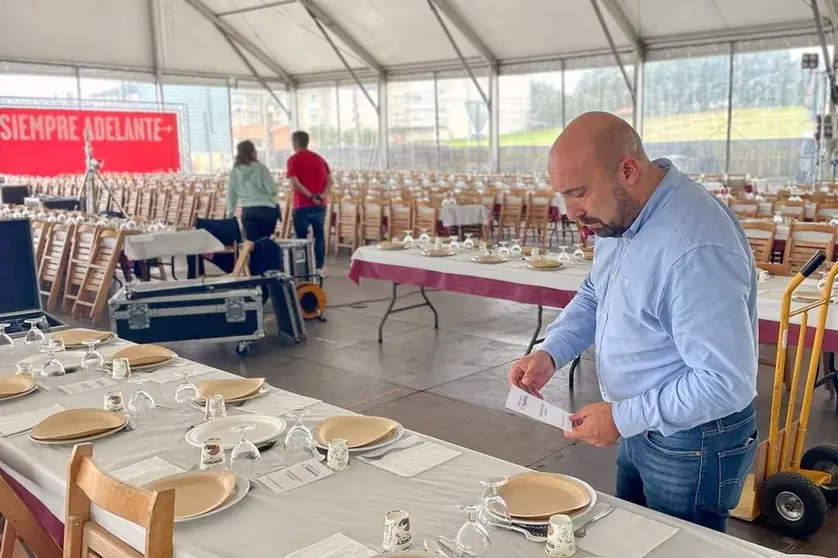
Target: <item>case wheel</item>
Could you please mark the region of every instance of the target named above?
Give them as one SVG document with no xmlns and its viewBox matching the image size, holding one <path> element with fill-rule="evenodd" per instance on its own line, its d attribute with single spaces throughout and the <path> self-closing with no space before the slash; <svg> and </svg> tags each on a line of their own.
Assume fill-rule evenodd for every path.
<svg viewBox="0 0 838 558">
<path fill-rule="evenodd" d="M 828 444 L 822 444 L 813 447 L 806 451 L 801 460 L 801 469 L 824 471 L 832 473 L 832 480 L 829 484 L 823 485 L 820 487 L 829 505 L 832 506 L 838 505 L 838 445 Z"/>
<path fill-rule="evenodd" d="M 236 352 L 239 356 L 244 357 L 249 356 L 251 349 L 251 342 L 247 341 L 241 341 L 237 343 Z"/>
<path fill-rule="evenodd" d="M 826 499 L 818 486 L 808 478 L 798 473 L 786 471 L 778 473 L 764 482 L 761 493 L 762 511 L 771 526 L 780 533 L 797 539 L 804 539 L 816 533 L 825 523 L 829 508 Z"/>
</svg>

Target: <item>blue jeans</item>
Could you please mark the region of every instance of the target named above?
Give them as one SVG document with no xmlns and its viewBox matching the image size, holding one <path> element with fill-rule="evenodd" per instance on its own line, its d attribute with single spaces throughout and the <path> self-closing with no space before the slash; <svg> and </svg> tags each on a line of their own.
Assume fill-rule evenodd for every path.
<svg viewBox="0 0 838 558">
<path fill-rule="evenodd" d="M 753 403 L 742 411 L 721 419 L 666 437 L 655 430 L 621 440 L 618 455 L 616 497 L 725 533 L 730 512 L 738 503 L 745 477 L 749 471 L 757 451 L 758 441 L 754 407 Z"/>
<path fill-rule="evenodd" d="M 301 207 L 293 210 L 293 223 L 296 237 L 300 239 L 308 238 L 308 226 L 312 227 L 314 242 L 314 252 L 317 269 L 322 269 L 324 265 L 325 251 L 325 233 L 324 229 L 326 210 L 324 206 Z"/>
</svg>

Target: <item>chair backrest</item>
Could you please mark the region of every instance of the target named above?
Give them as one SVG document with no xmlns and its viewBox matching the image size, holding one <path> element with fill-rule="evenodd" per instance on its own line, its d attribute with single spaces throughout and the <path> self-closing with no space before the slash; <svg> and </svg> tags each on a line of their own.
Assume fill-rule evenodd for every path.
<svg viewBox="0 0 838 558">
<path fill-rule="evenodd" d="M 524 197 L 510 193 L 505 193 L 503 196 L 503 200 L 501 205 L 500 222 L 501 226 L 519 226 L 523 213 L 523 207 Z"/>
<path fill-rule="evenodd" d="M 834 218 L 838 217 L 838 203 L 834 202 L 823 202 L 817 204 L 814 217 L 816 221 L 822 221 L 827 222 Z"/>
<path fill-rule="evenodd" d="M 167 189 L 161 189 L 163 190 L 158 190 L 155 196 L 155 200 L 154 209 L 152 217 L 158 220 L 165 221 L 168 215 L 171 191 Z"/>
<path fill-rule="evenodd" d="M 47 240 L 49 236 L 49 231 L 52 225 L 49 221 L 31 220 L 32 230 L 33 252 L 34 253 L 36 265 L 38 265 L 41 260 Z"/>
<path fill-rule="evenodd" d="M 535 226 L 546 225 L 549 221 L 549 216 L 552 200 L 552 196 L 548 194 L 532 192 L 528 195 L 526 219 L 528 226 Z"/>
<path fill-rule="evenodd" d="M 171 558 L 173 550 L 175 491 L 171 490 L 163 492 L 151 492 L 122 483 L 101 472 L 92 461 L 93 445 L 89 443 L 74 446 L 68 467 L 65 512 L 64 558 L 88 558 L 91 552 L 103 558 Z M 103 528 L 91 519 L 91 503 L 146 530 L 143 553 L 139 553 Z"/>
<path fill-rule="evenodd" d="M 124 196 L 125 202 L 123 206 L 129 217 L 135 217 L 137 216 L 140 197 L 140 191 L 134 188 L 127 191 L 127 195 Z"/>
<path fill-rule="evenodd" d="M 215 193 L 205 191 L 198 194 L 196 204 L 195 217 L 204 219 L 208 219 L 211 217 L 213 208 L 213 201 L 215 197 Z"/>
<path fill-rule="evenodd" d="M 196 211 L 197 197 L 195 193 L 191 191 L 187 191 L 182 194 L 182 196 L 177 218 L 175 224 L 177 229 L 189 229 L 193 228 Z"/>
<path fill-rule="evenodd" d="M 5 520 L 2 539 L 0 543 L 0 556 L 7 557 L 28 556 L 28 554 L 15 552 L 15 546 L 18 538 L 23 541 L 37 558 L 62 558 L 62 551 L 58 544 L 40 524 L 12 486 L 4 477 L 0 475 L 0 514 Z"/>
<path fill-rule="evenodd" d="M 729 207 L 739 218 L 756 218 L 759 212 L 759 201 L 755 200 L 734 199 L 730 200 Z"/>
<path fill-rule="evenodd" d="M 419 235 L 423 231 L 428 232 L 432 237 L 436 235 L 437 228 L 437 224 L 439 220 L 439 212 L 438 208 L 433 202 L 427 201 L 418 201 L 414 204 L 413 215 L 414 236 Z"/>
<path fill-rule="evenodd" d="M 787 199 L 774 201 L 773 211 L 787 217 L 793 217 L 802 220 L 805 216 L 805 202 L 801 201 L 791 201 Z"/>
<path fill-rule="evenodd" d="M 776 226 L 773 222 L 753 221 L 742 221 L 742 226 L 757 263 L 770 263 L 771 256 L 776 233 Z"/>
<path fill-rule="evenodd" d="M 145 218 L 146 219 L 151 219 L 154 215 L 154 209 L 156 198 L 156 190 L 150 189 L 145 189 L 139 193 L 139 199 L 137 205 L 136 216 Z"/>
<path fill-rule="evenodd" d="M 167 210 L 164 218 L 166 222 L 172 225 L 177 225 L 179 220 L 180 212 L 183 202 L 183 192 L 176 190 L 171 192 L 169 197 Z"/>
<path fill-rule="evenodd" d="M 832 261 L 835 245 L 835 227 L 824 224 L 811 224 L 791 223 L 784 253 L 784 263 L 790 274 L 796 273 L 811 257 L 816 250 L 823 250 L 827 255 L 828 259 Z"/>
<path fill-rule="evenodd" d="M 412 202 L 400 199 L 391 199 L 389 202 L 388 239 L 397 239 L 402 237 L 408 231 L 412 233 L 413 229 L 412 214 Z"/>
</svg>

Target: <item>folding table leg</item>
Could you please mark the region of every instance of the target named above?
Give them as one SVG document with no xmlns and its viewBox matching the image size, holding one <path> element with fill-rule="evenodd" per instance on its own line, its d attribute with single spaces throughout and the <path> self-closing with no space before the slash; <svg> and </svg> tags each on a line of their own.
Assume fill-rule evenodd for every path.
<svg viewBox="0 0 838 558">
<path fill-rule="evenodd" d="M 421 287 L 419 292 L 424 300 L 424 302 L 400 308 L 393 309 L 398 298 L 397 289 L 399 284 L 394 281 L 392 288 L 392 295 L 390 303 L 379 325 L 378 332 L 378 342 L 383 343 L 383 329 L 388 317 L 392 314 L 410 310 L 426 306 L 430 308 L 434 315 L 434 327 L 438 330 L 438 313 L 432 303 L 428 298 L 424 287 Z"/>
<path fill-rule="evenodd" d="M 537 325 L 527 349 L 525 354 L 528 355 L 532 352 L 533 347 L 537 344 L 543 341 L 543 339 L 539 339 L 539 335 L 541 331 L 542 326 L 543 306 L 538 304 L 537 309 Z"/>
</svg>

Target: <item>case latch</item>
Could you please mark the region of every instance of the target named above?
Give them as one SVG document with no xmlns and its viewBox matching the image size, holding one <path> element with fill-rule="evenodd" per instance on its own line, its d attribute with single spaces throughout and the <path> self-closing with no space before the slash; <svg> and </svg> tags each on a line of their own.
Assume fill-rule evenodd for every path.
<svg viewBox="0 0 838 558">
<path fill-rule="evenodd" d="M 225 310 L 225 318 L 227 323 L 241 323 L 246 321 L 246 310 L 244 297 L 232 297 L 226 299 L 224 304 Z"/>
<path fill-rule="evenodd" d="M 127 318 L 129 330 L 141 330 L 150 328 L 150 321 L 149 308 L 148 304 L 129 304 L 127 311 Z"/>
</svg>

